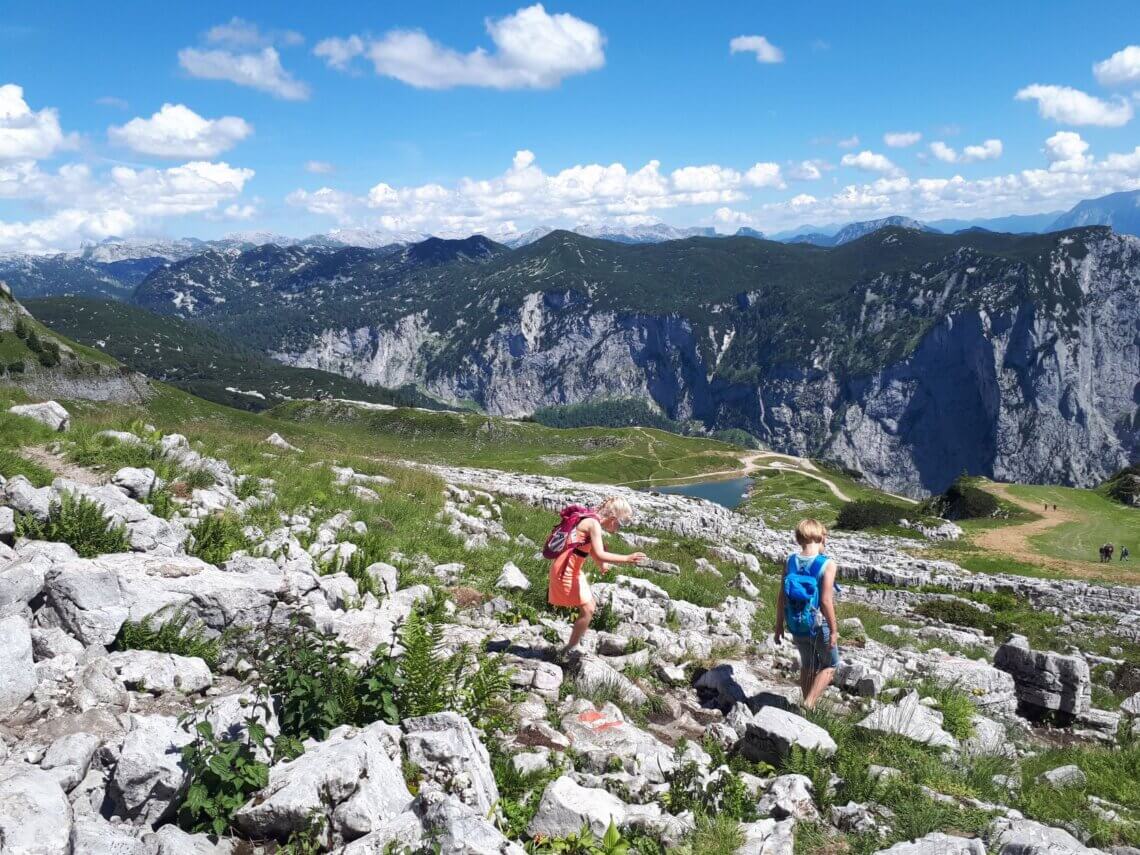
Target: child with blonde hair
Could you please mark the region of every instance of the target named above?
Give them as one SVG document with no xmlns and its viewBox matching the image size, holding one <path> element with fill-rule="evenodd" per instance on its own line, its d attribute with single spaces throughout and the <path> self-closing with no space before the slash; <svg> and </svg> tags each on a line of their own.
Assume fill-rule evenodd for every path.
<svg viewBox="0 0 1140 855">
<path fill-rule="evenodd" d="M 826 527 L 816 519 L 804 519 L 795 528 L 795 539 L 800 548 L 788 556 L 778 598 L 774 637 L 777 644 L 781 643 L 785 628 L 792 634 L 801 660 L 800 678 L 803 706 L 812 710 L 830 683 L 840 662 L 838 647 L 839 637 L 834 601 L 837 564 L 824 553 L 828 533 Z"/>
<path fill-rule="evenodd" d="M 612 533 L 632 518 L 633 512 L 628 500 L 618 496 L 607 497 L 595 510 L 572 506 L 563 512 L 563 524 L 555 527 L 547 548 L 559 533 L 557 555 L 552 560 L 549 577 L 548 600 L 553 605 L 578 609 L 578 616 L 574 623 L 570 638 L 559 654 L 564 657 L 579 652 L 579 645 L 593 617 L 596 605 L 583 566 L 587 558 L 592 559 L 604 575 L 615 564 L 633 564 L 644 560 L 647 556 L 641 552 L 624 555 L 607 551 L 603 539 L 604 533 Z"/>
</svg>

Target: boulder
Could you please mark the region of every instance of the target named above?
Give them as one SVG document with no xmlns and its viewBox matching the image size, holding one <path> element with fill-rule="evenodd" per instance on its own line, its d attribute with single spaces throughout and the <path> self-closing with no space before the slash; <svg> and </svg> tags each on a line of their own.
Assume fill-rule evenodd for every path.
<svg viewBox="0 0 1140 855">
<path fill-rule="evenodd" d="M 801 774 L 785 774 L 775 778 L 757 804 L 757 808 L 760 814 L 776 818 L 813 821 L 820 819 L 812 795 L 813 785 L 810 779 Z"/>
<path fill-rule="evenodd" d="M 35 691 L 39 681 L 34 663 L 31 632 L 26 620 L 17 614 L 0 619 L 0 718 L 15 709 Z"/>
<path fill-rule="evenodd" d="M 390 855 L 394 852 L 416 852 L 421 850 L 425 840 L 425 830 L 421 819 L 414 809 L 409 809 L 390 820 L 382 823 L 377 829 L 365 836 L 354 840 L 338 851 L 338 855 Z M 440 794 L 432 792 L 416 802 L 413 807 L 424 807 L 423 802 Z M 444 811 L 437 809 L 433 818 L 446 822 Z M 454 822 L 453 827 L 462 824 Z"/>
<path fill-rule="evenodd" d="M 131 715 L 129 729 L 110 780 L 109 794 L 116 806 L 117 814 L 136 823 L 155 827 L 170 818 L 179 806 L 189 775 L 182 762 L 181 750 L 194 739 L 173 716 L 151 715 Z"/>
<path fill-rule="evenodd" d="M 100 707 L 108 707 L 125 711 L 130 707 L 130 694 L 125 688 L 109 658 L 102 656 L 89 662 L 80 673 L 72 694 L 72 701 L 80 710 L 85 711 Z"/>
<path fill-rule="evenodd" d="M 1010 674 L 1015 681 L 1017 697 L 1022 704 L 1040 710 L 1054 710 L 1076 715 L 1091 708 L 1091 678 L 1087 662 L 1080 656 L 1033 650 L 1024 636 L 1014 635 L 997 650 L 994 659 L 995 667 Z"/>
<path fill-rule="evenodd" d="M 1037 777 L 1037 782 L 1047 785 L 1055 789 L 1062 789 L 1070 787 L 1082 787 L 1088 784 L 1088 778 L 1082 769 L 1078 766 L 1071 764 L 1046 771 Z"/>
<path fill-rule="evenodd" d="M 942 714 L 922 704 L 917 692 L 910 691 L 894 705 L 882 705 L 874 710 L 857 725 L 862 728 L 900 735 L 917 742 L 936 747 L 955 748 L 958 742 L 948 733 L 942 729 Z"/>
<path fill-rule="evenodd" d="M 235 814 L 235 826 L 245 835 L 255 839 L 273 838 L 283 841 L 293 832 L 307 827 L 314 812 L 325 814 L 330 830 L 346 841 L 369 834 L 404 811 L 412 801 L 399 766 L 391 759 L 386 746 L 388 724 L 377 723 L 358 730 L 345 725 L 334 729 L 325 741 L 307 744 L 305 753 L 293 760 L 278 763 L 271 768 L 268 785 Z"/>
<path fill-rule="evenodd" d="M 0 617 L 27 612 L 30 603 L 43 591 L 46 571 L 52 564 L 51 560 L 41 556 L 17 557 L 0 568 Z M 4 510 L 11 510 L 6 508 L 0 508 L 0 513 Z"/>
<path fill-rule="evenodd" d="M 67 431 L 70 426 L 70 415 L 64 407 L 55 401 L 48 401 L 43 403 L 16 405 L 9 408 L 8 412 L 33 419 L 47 426 L 54 431 L 60 432 Z"/>
<path fill-rule="evenodd" d="M 1011 820 L 1006 818 L 998 818 L 990 825 L 987 834 L 991 849 L 1001 855 L 1101 855 L 1098 850 L 1086 847 L 1075 837 L 1063 829 L 1050 827 L 1035 821 L 1026 819 Z"/>
<path fill-rule="evenodd" d="M 147 500 L 159 484 L 160 480 L 153 469 L 147 468 L 124 467 L 115 472 L 111 479 L 111 483 L 124 491 L 130 498 L 138 500 Z"/>
<path fill-rule="evenodd" d="M 380 595 L 390 595 L 396 592 L 398 587 L 399 570 L 392 565 L 384 562 L 377 562 L 368 566 L 365 571 L 374 581 Z"/>
<path fill-rule="evenodd" d="M 252 690 L 243 687 L 237 691 L 214 697 L 196 711 L 195 721 L 206 721 L 211 725 L 214 735 L 219 738 L 233 740 L 245 740 L 251 718 L 261 725 L 270 739 L 276 738 L 280 733 L 280 725 L 272 704 L 260 702 Z M 268 751 L 262 746 L 256 746 L 256 752 L 263 762 L 269 762 Z"/>
<path fill-rule="evenodd" d="M 426 793 L 419 800 L 423 823 L 430 839 L 438 848 L 440 855 L 524 855 L 524 849 L 519 845 L 507 839 L 485 816 L 453 797 L 437 791 Z"/>
<path fill-rule="evenodd" d="M 300 451 L 299 448 L 291 444 L 279 434 L 275 432 L 269 435 L 263 442 L 284 451 Z"/>
<path fill-rule="evenodd" d="M 981 840 L 965 838 L 935 832 L 913 841 L 899 843 L 887 849 L 880 850 L 876 855 L 986 855 L 986 848 Z"/>
<path fill-rule="evenodd" d="M 15 536 L 16 528 L 15 514 L 11 508 L 5 506 L 0 508 L 0 542 L 11 544 Z"/>
<path fill-rule="evenodd" d="M 884 677 L 882 673 L 863 662 L 844 660 L 835 671 L 834 682 L 840 688 L 850 693 L 863 697 L 876 697 L 884 686 Z"/>
<path fill-rule="evenodd" d="M 144 505 L 130 498 L 120 489 L 112 485 L 93 486 L 65 478 L 56 478 L 51 485 L 56 494 L 67 493 L 88 498 L 101 506 L 106 519 L 113 524 L 124 526 L 131 550 L 170 556 L 179 555 L 188 532 L 181 522 L 164 519 L 155 515 Z"/>
<path fill-rule="evenodd" d="M 630 723 L 616 706 L 607 703 L 600 710 L 588 701 L 580 700 L 561 720 L 561 730 L 570 740 L 571 748 L 581 756 L 584 767 L 598 773 L 609 771 L 612 763 L 619 762 L 626 773 L 641 776 L 651 783 L 665 783 L 667 774 L 676 768 L 674 749 L 651 734 Z M 710 758 L 696 742 L 689 742 L 684 759 L 694 761 L 707 767 Z"/>
<path fill-rule="evenodd" d="M 11 761 L 0 766 L 0 851 L 14 855 L 71 855 L 70 835 L 73 818 L 72 810 L 63 791 L 53 776 L 47 772 L 23 763 Z"/>
<path fill-rule="evenodd" d="M 754 822 L 741 824 L 740 829 L 744 837 L 744 844 L 736 850 L 736 855 L 792 855 L 794 850 L 794 834 L 795 820 L 791 819 L 780 821 L 769 818 Z"/>
<path fill-rule="evenodd" d="M 750 599 L 755 599 L 759 598 L 761 592 L 757 586 L 746 576 L 742 573 L 738 573 L 736 577 L 729 583 L 729 587 L 739 590 L 742 594 Z"/>
<path fill-rule="evenodd" d="M 435 787 L 454 795 L 462 802 L 485 815 L 500 798 L 487 752 L 470 722 L 458 713 L 448 711 L 426 716 L 406 719 L 402 724 L 404 730 L 403 745 L 406 759 L 421 769 L 425 778 L 421 786 Z"/>
<path fill-rule="evenodd" d="M 205 661 L 198 657 L 189 657 L 146 650 L 124 650 L 109 654 L 108 659 L 123 683 L 129 689 L 157 694 L 162 694 L 175 691 L 185 694 L 191 694 L 203 691 L 211 686 L 213 678 L 210 670 Z"/>
<path fill-rule="evenodd" d="M 531 583 L 525 574 L 512 562 L 508 561 L 504 566 L 501 573 L 495 583 L 495 587 L 499 589 L 525 591 L 531 587 Z"/>
<path fill-rule="evenodd" d="M 31 632 L 33 655 L 37 662 L 61 656 L 70 656 L 76 659 L 83 655 L 85 649 L 82 644 L 58 627 L 42 628 L 33 627 Z"/>
<path fill-rule="evenodd" d="M 42 624 L 61 627 L 84 644 L 112 644 L 126 619 L 138 622 L 157 613 L 182 609 L 212 630 L 221 631 L 229 627 L 264 624 L 285 587 L 285 577 L 270 559 L 251 559 L 224 571 L 193 557 L 126 553 L 66 561 L 50 568 L 44 584 L 48 603 L 38 619 Z"/>
<path fill-rule="evenodd" d="M 627 702 L 636 706 L 641 706 L 648 702 L 648 696 L 634 683 L 606 662 L 596 656 L 584 654 L 573 663 L 576 684 L 587 689 L 600 686 L 612 687 Z"/>
<path fill-rule="evenodd" d="M 40 762 L 40 767 L 46 771 L 50 771 L 64 790 L 70 792 L 87 774 L 95 753 L 103 743 L 103 739 L 95 734 L 84 732 L 78 732 L 61 737 L 53 742 Z"/>
<path fill-rule="evenodd" d="M 36 488 L 24 475 L 17 475 L 7 481 L 3 487 L 3 503 L 8 506 L 17 513 L 29 515 L 42 522 L 48 519 L 52 502 L 55 497 L 53 490 L 49 487 Z"/>
<path fill-rule="evenodd" d="M 1000 715 L 1010 715 L 1016 710 L 1017 696 L 1014 676 L 984 661 L 974 660 L 956 656 L 948 656 L 932 662 L 925 673 L 935 682 L 942 686 L 958 688 L 964 692 L 981 710 Z"/>
<path fill-rule="evenodd" d="M 744 710 L 741 723 L 743 731 L 736 748 L 747 759 L 777 764 L 791 753 L 793 745 L 805 750 L 818 751 L 827 756 L 833 755 L 838 747 L 826 730 L 793 713 L 771 706 L 765 706 L 754 715 L 748 714 L 746 708 L 739 706 L 733 712 Z"/>
<path fill-rule="evenodd" d="M 137 829 L 127 825 L 113 825 L 98 815 L 87 814 L 77 817 L 71 829 L 70 840 L 71 852 L 87 855 L 154 855 L 154 849 L 140 838 Z"/>
<path fill-rule="evenodd" d="M 234 844 L 229 839 L 222 839 L 215 843 L 205 834 L 191 834 L 183 831 L 175 825 L 166 825 L 154 832 L 145 833 L 142 838 L 153 851 L 153 855 L 231 855 L 235 850 Z"/>
<path fill-rule="evenodd" d="M 763 679 L 755 673 L 746 661 L 728 661 L 719 664 L 701 674 L 695 682 L 694 687 L 704 700 L 710 701 L 726 712 L 738 703 L 743 703 L 753 712 L 759 711 L 762 707 L 773 706 L 786 710 L 798 700 L 798 690 L 786 685 Z"/>
<path fill-rule="evenodd" d="M 1131 715 L 1140 716 L 1140 692 L 1137 692 L 1122 702 L 1120 708 L 1123 712 Z"/>
<path fill-rule="evenodd" d="M 532 837 L 538 835 L 550 838 L 556 838 L 580 831 L 587 823 L 595 835 L 603 835 L 611 822 L 621 827 L 626 821 L 627 807 L 622 800 L 603 789 L 582 787 L 565 774 L 547 785 L 543 793 L 538 809 L 527 828 L 527 834 Z"/>
</svg>

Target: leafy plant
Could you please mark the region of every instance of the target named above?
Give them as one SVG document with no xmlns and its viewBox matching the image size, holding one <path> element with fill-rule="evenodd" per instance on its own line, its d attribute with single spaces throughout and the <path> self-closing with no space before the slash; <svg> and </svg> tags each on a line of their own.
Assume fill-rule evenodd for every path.
<svg viewBox="0 0 1140 855">
<path fill-rule="evenodd" d="M 188 470 L 180 479 L 190 490 L 197 489 L 207 489 L 214 486 L 215 482 L 215 477 L 209 470 L 203 467 Z"/>
<path fill-rule="evenodd" d="M 137 622 L 128 620 L 123 623 L 116 641 L 116 648 L 122 649 L 148 650 L 185 656 L 195 656 L 203 659 L 212 670 L 216 669 L 221 651 L 221 638 L 207 638 L 200 620 L 192 624 L 190 614 L 184 609 L 175 609 L 163 622 L 157 623 L 160 613 L 151 614 Z"/>
<path fill-rule="evenodd" d="M 186 550 L 190 554 L 196 556 L 210 564 L 221 565 L 236 551 L 249 548 L 251 544 L 243 532 L 244 524 L 236 514 L 222 513 L 208 515 L 193 528 L 193 544 Z"/>
<path fill-rule="evenodd" d="M 194 727 L 195 740 L 182 749 L 182 759 L 188 773 L 189 783 L 185 799 L 179 811 L 179 822 L 185 830 L 192 832 L 206 832 L 221 836 L 229 828 L 233 815 L 258 791 L 268 785 L 270 767 L 257 757 L 258 748 L 270 751 L 272 744 L 263 726 L 254 714 L 246 719 L 246 736 L 238 739 L 217 738 L 209 721 L 198 722 Z"/>
<path fill-rule="evenodd" d="M 27 538 L 67 543 L 82 557 L 89 558 L 104 554 L 129 551 L 130 547 L 124 526 L 114 524 L 105 517 L 102 506 L 88 497 L 66 492 L 50 504 L 48 520 L 44 523 L 29 515 L 23 515 L 17 520 L 16 533 Z"/>
<path fill-rule="evenodd" d="M 318 807 L 311 810 L 306 827 L 293 831 L 286 843 L 277 850 L 277 855 L 317 855 L 326 851 L 327 827 L 327 819 Z"/>
<path fill-rule="evenodd" d="M 630 846 L 611 819 L 605 834 L 598 838 L 586 823 L 579 832 L 569 834 L 564 837 L 536 842 L 536 847 L 531 849 L 532 852 L 553 855 L 628 855 Z"/>
<path fill-rule="evenodd" d="M 664 801 L 670 812 L 675 813 L 690 810 L 699 815 L 724 815 L 740 821 L 752 821 L 758 817 L 754 799 L 738 773 L 731 770 L 723 770 L 703 785 L 700 767 L 694 761 L 684 761 L 685 746 L 683 742 L 677 745 L 674 752 L 675 767 L 664 775 L 670 790 L 664 795 Z"/>
<path fill-rule="evenodd" d="M 848 530 L 859 530 L 894 525 L 909 514 L 901 505 L 875 500 L 858 500 L 842 505 L 836 520 L 836 528 Z"/>
</svg>

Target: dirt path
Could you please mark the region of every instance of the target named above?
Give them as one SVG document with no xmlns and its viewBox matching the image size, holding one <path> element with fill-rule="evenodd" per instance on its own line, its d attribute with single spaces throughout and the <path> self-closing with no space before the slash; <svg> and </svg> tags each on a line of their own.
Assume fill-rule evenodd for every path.
<svg viewBox="0 0 1140 855">
<path fill-rule="evenodd" d="M 985 483 L 983 488 L 1002 499 L 1039 515 L 1037 519 L 1015 525 L 997 527 L 979 532 L 972 538 L 975 545 L 990 551 L 1003 554 L 1022 562 L 1033 564 L 1076 577 L 1102 579 L 1119 583 L 1133 581 L 1140 577 L 1140 571 L 1125 571 L 1117 565 L 1101 565 L 1091 562 L 1080 562 L 1045 556 L 1033 547 L 1029 539 L 1068 522 L 1080 522 L 1085 519 L 1084 515 L 1065 508 L 1060 508 L 1043 513 L 1040 504 L 1020 498 L 1012 494 L 1003 483 Z"/>
<path fill-rule="evenodd" d="M 72 463 L 62 456 L 51 451 L 46 446 L 26 446 L 19 449 L 20 455 L 50 471 L 57 476 L 67 478 L 86 485 L 97 486 L 107 483 L 109 479 L 105 474 L 95 472 Z"/>
</svg>

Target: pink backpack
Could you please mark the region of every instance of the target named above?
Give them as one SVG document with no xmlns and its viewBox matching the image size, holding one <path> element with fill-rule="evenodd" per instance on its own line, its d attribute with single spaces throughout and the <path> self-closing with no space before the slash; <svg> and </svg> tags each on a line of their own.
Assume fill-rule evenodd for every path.
<svg viewBox="0 0 1140 855">
<path fill-rule="evenodd" d="M 557 558 L 570 547 L 571 535 L 579 523 L 586 518 L 598 519 L 597 512 L 587 507 L 573 503 L 562 510 L 560 522 L 553 527 L 544 545 L 542 552 L 544 558 L 551 560 Z"/>
</svg>

